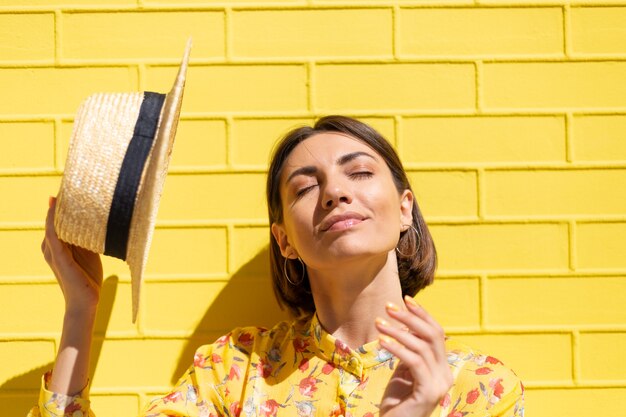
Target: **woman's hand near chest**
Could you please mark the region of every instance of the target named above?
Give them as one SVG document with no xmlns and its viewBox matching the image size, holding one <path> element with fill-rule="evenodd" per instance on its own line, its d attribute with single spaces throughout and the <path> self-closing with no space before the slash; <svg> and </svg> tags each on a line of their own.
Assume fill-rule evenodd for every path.
<svg viewBox="0 0 626 417">
<path fill-rule="evenodd" d="M 386 417 L 401 417 L 410 416 L 415 417 L 430 416 L 442 397 L 448 392 L 453 382 L 453 376 L 448 365 L 445 347 L 445 335 L 441 326 L 421 307 L 409 296 L 405 296 L 406 311 L 392 304 L 387 306 L 387 312 L 391 318 L 407 327 L 402 329 L 391 325 L 383 319 L 378 319 L 376 325 L 381 334 L 380 345 L 401 360 L 391 378 L 383 395 L 380 407 L 380 415 Z"/>
</svg>

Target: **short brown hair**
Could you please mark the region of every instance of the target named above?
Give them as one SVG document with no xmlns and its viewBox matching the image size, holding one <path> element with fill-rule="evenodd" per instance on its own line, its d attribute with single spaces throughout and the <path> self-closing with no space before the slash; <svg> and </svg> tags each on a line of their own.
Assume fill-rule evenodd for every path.
<svg viewBox="0 0 626 417">
<path fill-rule="evenodd" d="M 405 171 L 396 152 L 383 136 L 367 124 L 346 116 L 331 115 L 321 118 L 314 125 L 295 128 L 286 134 L 278 143 L 272 155 L 268 174 L 266 191 L 270 226 L 274 223 L 280 224 L 284 221 L 280 191 L 280 179 L 285 161 L 296 146 L 315 134 L 326 132 L 335 132 L 349 135 L 367 144 L 383 158 L 391 172 L 394 183 L 400 194 L 405 190 L 412 190 Z M 412 212 L 412 226 L 418 231 L 419 236 L 410 229 L 402 233 L 398 243 L 398 270 L 403 295 L 413 296 L 433 281 L 437 263 L 437 257 L 434 243 L 416 201 L 414 201 Z M 276 241 L 270 231 L 270 267 L 274 291 L 281 308 L 286 307 L 295 317 L 311 314 L 316 310 L 308 279 L 308 273 L 304 275 L 303 281 L 297 285 L 290 284 L 284 275 L 283 270 L 285 260 Z M 303 276 L 303 271 L 298 262 L 289 261 L 287 265 L 287 274 L 291 277 Z"/>
</svg>

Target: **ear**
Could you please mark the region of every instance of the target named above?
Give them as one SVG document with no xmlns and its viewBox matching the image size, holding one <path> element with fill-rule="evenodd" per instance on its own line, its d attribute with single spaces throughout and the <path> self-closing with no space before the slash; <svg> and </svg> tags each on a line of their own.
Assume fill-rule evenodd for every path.
<svg viewBox="0 0 626 417">
<path fill-rule="evenodd" d="M 290 258 L 294 259 L 298 257 L 297 252 L 291 245 L 289 242 L 287 234 L 284 226 L 276 223 L 272 223 L 271 228 L 271 232 L 279 247 L 281 252 L 282 256 L 286 258 Z"/>
<path fill-rule="evenodd" d="M 414 202 L 414 198 L 413 194 L 409 189 L 405 189 L 401 196 L 400 202 L 401 220 L 402 224 L 407 225 L 412 225 L 413 221 L 412 210 Z"/>
</svg>

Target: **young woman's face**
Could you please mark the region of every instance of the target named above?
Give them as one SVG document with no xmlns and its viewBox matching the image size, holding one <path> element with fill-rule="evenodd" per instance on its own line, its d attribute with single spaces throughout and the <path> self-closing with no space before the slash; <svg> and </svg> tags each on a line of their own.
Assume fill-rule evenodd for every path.
<svg viewBox="0 0 626 417">
<path fill-rule="evenodd" d="M 314 135 L 297 145 L 285 162 L 280 182 L 283 211 L 283 225 L 272 224 L 272 231 L 284 256 L 290 258 L 300 256 L 309 268 L 324 269 L 349 258 L 385 255 L 396 247 L 401 230 L 412 223 L 413 194 L 407 190 L 399 194 L 387 165 L 380 155 L 362 141 L 347 135 L 331 132 Z"/>
</svg>

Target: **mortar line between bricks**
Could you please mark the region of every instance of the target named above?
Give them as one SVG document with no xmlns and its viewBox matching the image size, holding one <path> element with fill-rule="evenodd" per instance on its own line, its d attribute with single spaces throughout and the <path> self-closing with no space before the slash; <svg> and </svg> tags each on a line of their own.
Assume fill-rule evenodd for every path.
<svg viewBox="0 0 626 417">
<path fill-rule="evenodd" d="M 477 60 L 474 65 L 475 71 L 475 100 L 476 112 L 478 115 L 482 115 L 484 106 L 483 105 L 483 96 L 482 92 L 483 84 L 483 60 Z"/>
<path fill-rule="evenodd" d="M 567 58 L 572 58 L 572 45 L 571 32 L 571 9 L 569 4 L 565 4 L 562 8 L 563 36 L 563 43 L 564 53 Z"/>
<path fill-rule="evenodd" d="M 572 332 L 572 348 L 571 352 L 572 358 L 572 378 L 575 385 L 580 385 L 580 357 L 579 353 L 580 347 L 580 333 L 577 329 Z"/>
<path fill-rule="evenodd" d="M 54 62 L 55 66 L 59 65 L 61 61 L 61 25 L 62 15 L 59 10 L 55 10 L 54 13 Z"/>
<path fill-rule="evenodd" d="M 232 43 L 233 43 L 232 13 L 232 8 L 228 7 L 224 9 L 224 54 L 226 62 L 230 62 L 232 59 L 233 47 Z"/>
</svg>

